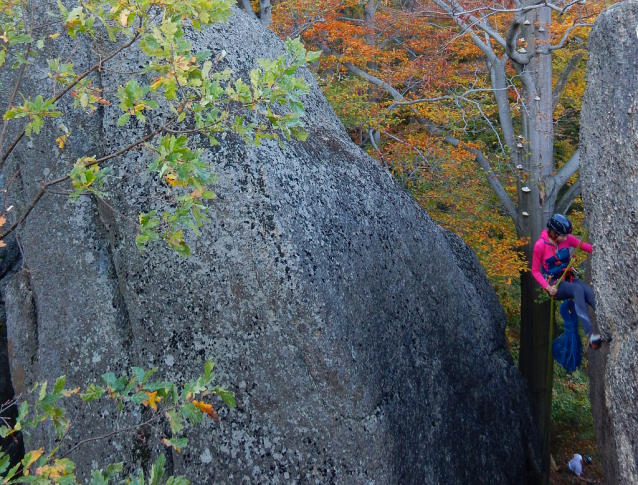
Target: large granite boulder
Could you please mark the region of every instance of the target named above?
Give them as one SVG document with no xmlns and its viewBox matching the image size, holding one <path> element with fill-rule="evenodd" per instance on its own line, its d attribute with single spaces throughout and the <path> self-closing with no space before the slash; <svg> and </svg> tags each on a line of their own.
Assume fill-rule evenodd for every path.
<svg viewBox="0 0 638 485">
<path fill-rule="evenodd" d="M 220 420 L 191 431 L 188 450 L 170 455 L 171 468 L 198 483 L 331 483 L 526 484 L 539 468 L 539 446 L 525 384 L 514 366 L 504 339 L 505 315 L 474 254 L 459 238 L 438 227 L 386 170 L 352 143 L 307 70 L 303 71 L 313 90 L 305 100 L 309 137 L 306 142 L 266 143 L 255 149 L 230 136 L 204 154 L 218 172 L 217 199 L 210 204 L 210 221 L 201 237 L 189 240 L 194 254 L 187 260 L 158 244 L 141 254 L 134 244 L 136 212 L 150 208 L 154 195 L 166 189 L 145 171 L 146 153 L 134 150 L 113 162 L 117 183 L 111 183 L 105 204 L 86 197 L 74 204 L 63 194 L 48 192 L 19 230 L 19 257 L 3 281 L 12 382 L 17 393 L 34 381 L 66 374 L 73 385 L 95 381 L 105 370 L 119 372 L 132 366 L 158 366 L 162 375 L 180 381 L 200 372 L 206 356 L 215 359 L 218 379 L 236 393 L 238 409 L 220 411 Z M 20 181 L 12 186 L 10 200 L 18 213 L 38 190 L 43 177 L 67 173 L 78 156 L 107 153 L 130 143 L 146 128 L 134 125 L 117 129 L 118 108 L 106 106 L 88 121 L 66 116 L 74 131 L 68 150 L 56 166 L 51 148 L 56 133 L 47 127 L 39 138 L 22 144 L 7 167 L 5 180 L 19 167 Z M 228 51 L 224 66 L 245 74 L 260 57 L 272 58 L 283 52 L 281 40 L 239 11 L 229 23 L 193 36 L 197 45 L 215 52 Z M 119 436 L 89 444 L 74 455 L 81 473 L 119 458 L 143 467 L 158 451 L 152 440 Z M 108 432 L 114 415 L 94 407 L 84 411 L 71 439 Z M 125 77 L 118 73 L 137 69 L 146 61 L 133 49 L 116 64 L 116 71 L 102 70 L 100 81 L 106 92 L 113 92 Z M 41 68 L 36 66 L 25 80 L 27 92 L 49 86 Z M 77 71 L 95 55 L 89 48 L 80 47 Z M 53 446 L 52 435 L 40 435 L 37 440 Z"/>
<path fill-rule="evenodd" d="M 619 3 L 604 11 L 596 21 L 589 39 L 589 57 L 587 67 L 587 87 L 581 113 L 582 184 L 585 207 L 591 231 L 590 236 L 595 248 L 592 261 L 592 276 L 596 297 L 598 327 L 608 344 L 604 346 L 600 356 L 595 354 L 590 371 L 592 386 L 592 404 L 607 483 L 636 484 L 638 480 L 638 281 L 635 274 L 638 267 L 638 147 L 635 142 L 638 131 L 638 49 L 638 1 Z"/>
</svg>

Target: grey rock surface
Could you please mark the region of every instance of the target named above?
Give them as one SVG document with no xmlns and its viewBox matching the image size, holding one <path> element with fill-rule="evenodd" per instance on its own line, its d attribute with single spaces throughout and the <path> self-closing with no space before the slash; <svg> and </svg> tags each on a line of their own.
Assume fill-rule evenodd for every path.
<svg viewBox="0 0 638 485">
<path fill-rule="evenodd" d="M 592 278 L 596 296 L 598 326 L 604 338 L 609 341 L 606 359 L 599 355 L 594 363 L 598 372 L 592 372 L 592 391 L 602 395 L 593 396 L 592 403 L 599 436 L 599 444 L 608 483 L 638 484 L 638 281 L 636 277 L 638 266 L 638 150 L 635 143 L 638 130 L 638 47 L 638 1 L 619 3 L 604 11 L 597 19 L 589 39 L 589 55 L 587 69 L 587 87 L 581 113 L 581 132 L 583 199 L 591 231 L 590 237 L 595 247 L 592 262 Z"/>
<path fill-rule="evenodd" d="M 169 456 L 170 468 L 197 483 L 492 484 L 526 484 L 540 465 L 539 445 L 526 388 L 510 357 L 504 337 L 505 315 L 473 252 L 459 238 L 439 228 L 384 168 L 352 143 L 307 70 L 305 74 L 313 91 L 305 100 L 309 140 L 249 147 L 229 135 L 204 153 L 219 175 L 216 200 L 210 203 L 210 221 L 201 237 L 189 239 L 194 255 L 185 260 L 159 244 L 140 254 L 134 243 L 136 214 L 153 206 L 153 196 L 166 189 L 144 169 L 149 160 L 145 151 L 130 152 L 113 162 L 117 184 L 110 184 L 106 204 L 86 197 L 73 204 L 65 195 L 46 194 L 19 232 L 24 268 L 6 277 L 4 292 L 13 383 L 17 393 L 34 381 L 66 374 L 72 386 L 96 381 L 104 371 L 120 372 L 132 366 L 158 366 L 162 375 L 180 382 L 200 372 L 206 357 L 215 359 L 218 381 L 236 393 L 237 410 L 220 407 L 220 420 L 191 431 L 186 452 Z M 47 127 L 38 140 L 20 145 L 10 167 L 20 169 L 20 186 L 12 190 L 11 201 L 20 211 L 37 191 L 44 177 L 67 173 L 78 156 L 109 153 L 132 142 L 147 128 L 133 124 L 117 129 L 118 108 L 111 105 L 82 123 L 68 114 L 74 132 L 64 156 L 53 168 L 55 131 Z M 282 53 L 282 41 L 238 10 L 230 23 L 193 35 L 200 49 L 229 52 L 222 65 L 244 75 L 260 57 L 272 58 Z M 159 452 L 150 439 L 118 437 L 90 445 L 75 456 L 80 472 L 122 458 L 138 468 Z M 103 434 L 112 428 L 113 412 L 92 407 L 84 413 L 72 437 Z M 145 60 L 132 50 L 116 66 L 120 72 L 139 68 Z M 114 92 L 124 77 L 104 69 L 100 81 L 106 92 Z M 37 71 L 24 82 L 32 91 L 50 85 Z M 87 65 L 94 55 L 88 47 L 78 50 Z M 53 436 L 43 433 L 36 440 L 53 446 Z"/>
</svg>

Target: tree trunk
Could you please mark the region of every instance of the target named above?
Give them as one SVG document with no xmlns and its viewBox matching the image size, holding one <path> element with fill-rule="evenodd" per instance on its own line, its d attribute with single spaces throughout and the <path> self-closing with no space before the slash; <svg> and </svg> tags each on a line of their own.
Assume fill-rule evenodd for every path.
<svg viewBox="0 0 638 485">
<path fill-rule="evenodd" d="M 255 13 L 249 0 L 239 0 L 238 2 L 238 6 L 248 13 L 249 15 L 255 19 L 257 19 L 257 17 Z"/>
<path fill-rule="evenodd" d="M 272 6 L 270 0 L 259 0 L 260 9 L 259 16 L 262 24 L 266 27 L 270 26 L 272 22 Z"/>
<path fill-rule="evenodd" d="M 528 115 L 522 115 L 523 154 L 522 159 L 529 180 L 520 182 L 531 190 L 523 192 L 519 187 L 519 209 L 530 213 L 522 226 L 520 236 L 530 238 L 523 251 L 531 265 L 534 245 L 554 209 L 555 197 L 549 184 L 555 169 L 553 149 L 554 140 L 552 82 L 552 54 L 537 52 L 547 49 L 547 34 L 551 26 L 551 10 L 545 6 L 528 14 L 531 25 L 522 27 L 521 32 L 528 41 L 527 49 L 530 54 L 530 61 L 526 68 L 532 80 L 524 86 L 524 97 Z M 551 449 L 551 398 L 553 378 L 553 366 L 548 369 L 548 354 L 551 350 L 551 339 L 549 333 L 549 303 L 536 303 L 539 286 L 529 271 L 521 274 L 521 334 L 519 366 L 522 375 L 527 380 L 532 398 L 537 424 L 541 433 L 543 465 L 543 484 L 549 483 L 549 464 Z M 538 32 L 539 26 L 543 26 L 545 32 Z"/>
<path fill-rule="evenodd" d="M 541 433 L 544 477 L 548 479 L 549 462 L 551 439 L 551 400 L 547 397 L 551 395 L 551 389 L 547 388 L 549 339 L 549 316 L 550 306 L 549 302 L 537 303 L 538 284 L 530 272 L 523 272 L 520 279 L 521 285 L 521 324 L 519 364 L 520 372 L 527 381 L 532 399 L 536 422 Z M 542 483 L 548 483 L 545 479 Z"/>
<path fill-rule="evenodd" d="M 365 40 L 368 45 L 372 46 L 376 45 L 375 24 L 376 4 L 376 0 L 367 0 L 364 7 L 364 20 L 366 27 L 368 31 L 365 35 Z M 378 66 L 376 62 L 368 61 L 367 64 L 367 68 L 372 71 L 376 71 Z"/>
</svg>

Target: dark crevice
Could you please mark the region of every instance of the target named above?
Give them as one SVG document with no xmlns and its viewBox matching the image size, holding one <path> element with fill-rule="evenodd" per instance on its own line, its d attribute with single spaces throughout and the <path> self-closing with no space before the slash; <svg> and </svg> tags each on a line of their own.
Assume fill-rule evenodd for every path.
<svg viewBox="0 0 638 485">
<path fill-rule="evenodd" d="M 98 238 L 102 243 L 100 250 L 104 252 L 109 269 L 109 275 L 114 283 L 114 295 L 112 304 L 118 313 L 117 326 L 119 330 L 123 347 L 128 351 L 132 347 L 133 337 L 132 326 L 125 296 L 125 288 L 126 280 L 121 278 L 117 268 L 117 263 L 113 253 L 119 242 L 120 235 L 113 211 L 108 205 L 102 202 L 100 198 L 96 198 L 98 216 L 95 220 L 95 227 Z M 105 140 L 106 136 L 104 125 L 104 106 L 99 106 L 94 115 L 95 126 L 99 129 L 98 139 Z M 97 70 L 95 77 L 95 82 L 99 88 L 103 89 L 101 71 Z M 104 156 L 106 144 L 102 143 L 95 147 L 100 156 Z M 90 63 L 92 53 L 89 48 L 88 53 Z"/>
<path fill-rule="evenodd" d="M 103 204 L 98 200 L 97 204 L 99 217 L 96 218 L 96 231 L 98 236 L 103 243 L 103 249 L 109 265 L 109 275 L 112 279 L 114 284 L 114 289 L 113 306 L 118 310 L 118 319 L 117 324 L 124 348 L 130 351 L 133 341 L 133 330 L 125 296 L 126 288 L 125 290 L 126 280 L 118 274 L 117 263 L 113 254 L 117 236 L 113 234 L 110 230 L 116 223 L 112 209 Z"/>
<path fill-rule="evenodd" d="M 10 404 L 15 397 L 15 393 L 12 381 L 9 353 L 9 347 L 7 331 L 7 319 L 5 303 L 6 286 L 9 279 L 21 268 L 22 262 L 21 254 L 15 236 L 5 238 L 6 245 L 0 251 L 0 405 L 0 418 L 8 421 L 9 424 L 13 424 L 17 415 L 17 406 Z M 23 458 L 25 453 L 23 439 L 21 434 L 10 436 L 0 439 L 1 450 L 10 456 L 10 467 L 16 464 Z"/>
</svg>

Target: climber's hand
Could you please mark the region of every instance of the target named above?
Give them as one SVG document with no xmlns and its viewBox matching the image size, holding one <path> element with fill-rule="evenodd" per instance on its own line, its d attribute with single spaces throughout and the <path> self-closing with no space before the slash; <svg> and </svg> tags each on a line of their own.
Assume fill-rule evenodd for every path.
<svg viewBox="0 0 638 485">
<path fill-rule="evenodd" d="M 548 286 L 547 285 L 546 290 L 550 296 L 555 296 L 557 292 L 557 289 L 555 285 L 553 286 Z"/>
</svg>

